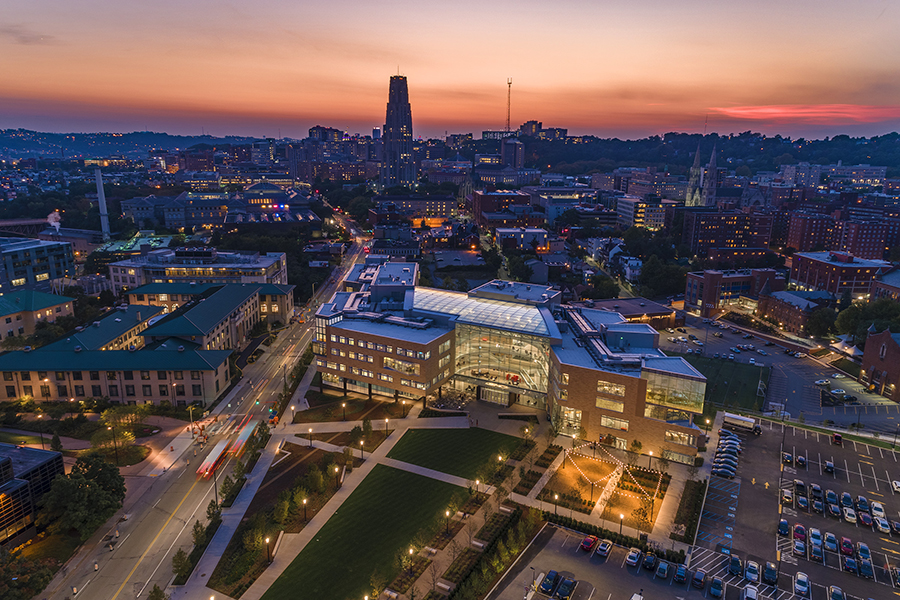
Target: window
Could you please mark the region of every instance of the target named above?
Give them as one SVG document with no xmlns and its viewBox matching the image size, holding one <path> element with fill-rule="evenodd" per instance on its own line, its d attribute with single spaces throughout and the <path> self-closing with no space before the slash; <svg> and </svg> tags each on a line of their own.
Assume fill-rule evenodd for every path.
<svg viewBox="0 0 900 600">
<path fill-rule="evenodd" d="M 90 370 L 89 375 L 90 380 L 100 380 L 99 371 L 91 371 Z"/>
<path fill-rule="evenodd" d="M 672 430 L 667 430 L 665 433 L 665 440 L 672 443 L 689 446 L 695 446 L 696 437 L 685 432 L 681 432 Z"/>
<path fill-rule="evenodd" d="M 119 394 L 118 385 L 108 385 L 109 395 L 112 396 L 119 396 Z"/>
<path fill-rule="evenodd" d="M 13 386 L 6 386 L 6 396 L 9 398 L 15 398 L 16 396 L 15 387 Z"/>
<path fill-rule="evenodd" d="M 191 371 L 191 379 L 194 380 L 200 380 L 201 378 L 200 371 Z"/>
<path fill-rule="evenodd" d="M 117 373 L 114 371 L 107 371 L 106 374 L 107 381 L 116 381 L 117 379 Z"/>
<path fill-rule="evenodd" d="M 125 385 L 125 395 L 129 397 L 133 397 L 136 395 L 135 392 L 135 386 L 133 385 Z"/>
<path fill-rule="evenodd" d="M 166 371 L 157 371 L 157 379 L 160 380 L 166 380 L 167 376 Z"/>
<path fill-rule="evenodd" d="M 384 367 L 407 374 L 420 375 L 420 364 L 395 359 L 391 357 L 384 357 Z"/>
<path fill-rule="evenodd" d="M 277 304 L 273 304 L 271 307 L 271 311 L 274 312 L 278 312 L 278 306 Z"/>
<path fill-rule="evenodd" d="M 195 396 L 200 396 L 202 395 L 201 386 L 200 384 L 192 384 L 192 395 Z"/>
<path fill-rule="evenodd" d="M 628 431 L 629 423 L 627 420 L 620 419 L 603 415 L 601 417 L 601 426 L 609 428 L 616 429 L 624 431 Z"/>
<path fill-rule="evenodd" d="M 71 377 L 73 380 L 80 381 L 83 379 L 83 375 L 81 371 L 75 371 L 71 373 Z"/>
<path fill-rule="evenodd" d="M 568 399 L 568 390 L 566 389 L 558 389 L 558 396 L 560 401 L 567 401 Z"/>
<path fill-rule="evenodd" d="M 393 377 L 389 375 L 381 373 L 378 374 L 378 379 L 382 381 L 391 382 L 393 381 Z"/>
<path fill-rule="evenodd" d="M 26 386 L 23 386 L 23 395 L 33 397 L 33 391 L 32 386 L 28 385 L 24 385 Z"/>
<path fill-rule="evenodd" d="M 150 372 L 148 371 L 141 371 L 141 380 L 150 380 Z"/>
<path fill-rule="evenodd" d="M 129 381 L 133 380 L 133 371 L 123 371 L 123 379 Z"/>
<path fill-rule="evenodd" d="M 164 397 L 168 396 L 168 386 L 165 384 L 161 384 L 157 387 L 159 387 L 159 396 Z"/>
<path fill-rule="evenodd" d="M 879 354 L 880 359 L 884 360 L 886 353 L 886 345 L 884 344 L 883 343 L 880 349 Z"/>
<path fill-rule="evenodd" d="M 601 380 L 599 380 L 597 384 L 597 392 L 602 393 L 619 396 L 625 396 L 625 385 L 617 384 Z"/>
<path fill-rule="evenodd" d="M 55 374 L 55 380 L 58 381 L 65 381 L 65 373 L 61 371 L 56 371 Z"/>
<path fill-rule="evenodd" d="M 85 395 L 84 390 L 84 386 L 82 385 L 75 385 L 74 388 L 74 395 L 78 397 L 84 397 Z"/>
<path fill-rule="evenodd" d="M 561 376 L 561 384 L 564 385 L 568 385 L 569 383 L 569 374 L 567 373 L 562 373 Z"/>
<path fill-rule="evenodd" d="M 102 397 L 102 393 L 101 386 L 96 384 L 92 384 L 94 385 L 91 385 L 91 393 L 94 398 L 97 398 Z"/>
<path fill-rule="evenodd" d="M 183 384 L 177 384 L 174 386 L 175 390 L 175 395 L 178 396 L 185 396 L 185 388 Z"/>
<path fill-rule="evenodd" d="M 438 354 L 442 354 L 449 351 L 451 342 L 449 341 L 451 340 L 446 340 L 439 345 Z"/>
<path fill-rule="evenodd" d="M 624 402 L 605 398 L 597 396 L 596 401 L 596 407 L 613 411 L 618 412 L 624 412 Z"/>
<path fill-rule="evenodd" d="M 13 373 L 11 372 L 3 372 L 3 380 L 6 381 L 12 381 L 14 380 Z"/>
<path fill-rule="evenodd" d="M 146 397 L 147 396 L 152 396 L 151 385 L 142 385 L 142 395 Z"/>
<path fill-rule="evenodd" d="M 175 381 L 176 380 L 182 380 L 183 378 L 183 371 L 174 371 L 173 373 Z"/>
<path fill-rule="evenodd" d="M 57 385 L 57 393 L 58 397 L 63 398 L 67 396 L 68 395 L 67 390 L 67 386 L 65 385 Z"/>
<path fill-rule="evenodd" d="M 441 357 L 439 360 L 438 367 L 440 369 L 444 368 L 448 363 L 449 365 L 450 358 L 449 354 L 448 356 Z"/>
<path fill-rule="evenodd" d="M 31 381 L 31 376 L 30 378 L 31 373 L 29 372 L 21 372 L 20 374 L 20 378 L 24 381 Z"/>
<path fill-rule="evenodd" d="M 11 324 L 12 323 L 12 319 L 11 317 L 7 317 L 5 320 L 7 324 Z"/>
</svg>

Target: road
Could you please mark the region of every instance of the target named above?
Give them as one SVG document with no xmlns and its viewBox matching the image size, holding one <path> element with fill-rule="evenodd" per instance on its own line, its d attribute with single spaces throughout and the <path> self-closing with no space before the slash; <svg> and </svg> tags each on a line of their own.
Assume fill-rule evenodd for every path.
<svg viewBox="0 0 900 600">
<path fill-rule="evenodd" d="M 196 477 L 196 471 L 218 440 L 236 438 L 240 423 L 246 420 L 267 420 L 269 408 L 283 389 L 284 375 L 302 356 L 312 336 L 315 308 L 332 296 L 354 264 L 363 258 L 366 239 L 350 225 L 353 243 L 343 262 L 298 315 L 306 316 L 303 323 L 298 322 L 285 328 L 257 362 L 246 365 L 241 381 L 228 398 L 223 399 L 214 411 L 217 421 L 213 423 L 214 414 L 207 418 L 210 433 L 209 444 L 201 448 L 198 441 L 190 441 L 187 431 L 180 436 L 181 444 L 175 443 L 184 452 L 172 451 L 170 467 L 156 477 L 133 506 L 128 508 L 128 518 L 115 525 L 109 524 L 84 545 L 69 565 L 67 574 L 42 596 L 54 600 L 65 600 L 76 590 L 78 596 L 101 600 L 145 598 L 155 583 L 164 589 L 172 578 L 171 557 L 180 547 L 189 553 L 192 547 L 191 531 L 196 519 L 205 524 L 207 505 L 216 496 L 215 483 L 233 470 L 234 457 L 222 464 L 214 480 Z M 337 219 L 348 226 L 343 216 L 335 214 Z"/>
</svg>

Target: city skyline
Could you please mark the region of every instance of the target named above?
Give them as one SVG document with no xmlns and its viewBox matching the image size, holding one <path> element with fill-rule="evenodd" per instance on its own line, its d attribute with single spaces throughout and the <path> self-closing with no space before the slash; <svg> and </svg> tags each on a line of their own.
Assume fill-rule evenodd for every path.
<svg viewBox="0 0 900 600">
<path fill-rule="evenodd" d="M 713 5 L 697 0 L 675 6 L 657 2 L 602 5 L 572 1 L 548 7 L 533 1 L 518 5 L 513 13 L 502 6 L 391 3 L 378 8 L 341 0 L 323 6 L 272 1 L 255 4 L 252 12 L 203 0 L 146 13 L 104 0 L 91 0 L 76 7 L 54 0 L 9 6 L 5 25 L 0 28 L 0 63 L 8 77 L 0 98 L 0 126 L 64 132 L 149 130 L 191 134 L 303 137 L 310 126 L 321 123 L 364 135 L 383 123 L 384 79 L 397 72 L 408 77 L 417 133 L 423 137 L 504 128 L 506 113 L 506 78 L 512 78 L 512 124 L 534 119 L 579 134 L 632 138 L 672 131 L 733 133 L 747 130 L 814 139 L 843 133 L 869 137 L 900 129 L 899 43 L 891 33 L 900 21 L 900 9 L 878 0 L 847 5 L 836 1 L 783 4 L 768 0 L 749 7 Z M 504 27 L 484 29 L 477 22 L 504 23 Z"/>
</svg>

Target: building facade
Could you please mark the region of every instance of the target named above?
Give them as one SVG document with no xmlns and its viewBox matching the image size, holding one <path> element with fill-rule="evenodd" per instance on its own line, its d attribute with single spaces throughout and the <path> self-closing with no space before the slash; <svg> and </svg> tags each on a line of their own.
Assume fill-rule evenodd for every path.
<svg viewBox="0 0 900 600">
<path fill-rule="evenodd" d="M 0 295 L 0 339 L 6 339 L 10 337 L 34 335 L 35 325 L 40 322 L 55 322 L 57 318 L 64 316 L 72 316 L 74 312 L 73 298 L 40 292 L 32 290 L 19 290 Z"/>
<path fill-rule="evenodd" d="M 36 532 L 33 527 L 41 498 L 50 490 L 53 480 L 58 475 L 65 474 L 62 456 L 59 452 L 41 450 L 10 444 L 0 443 L 0 546 L 10 547 L 22 542 Z"/>
<path fill-rule="evenodd" d="M 900 398 L 896 392 L 896 388 L 900 381 L 900 334 L 892 334 L 889 329 L 879 333 L 872 326 L 869 331 L 867 338 L 858 381 L 866 386 L 868 390 L 898 402 Z"/>
<path fill-rule="evenodd" d="M 386 118 L 382 136 L 383 146 L 381 184 L 386 187 L 397 186 L 412 186 L 416 181 L 416 173 L 413 155 L 413 134 L 410 104 L 406 77 L 398 75 L 390 77 L 389 96 L 386 112 Z"/>
<path fill-rule="evenodd" d="M 75 275 L 74 256 L 71 243 L 15 238 L 0 238 L 0 294 L 20 288 L 25 287 L 37 289 L 49 289 L 52 282 Z"/>
<path fill-rule="evenodd" d="M 854 299 L 864 299 L 869 297 L 873 282 L 881 275 L 892 269 L 891 263 L 881 260 L 861 259 L 845 252 L 821 252 L 793 253 L 792 262 L 790 276 L 791 282 L 803 291 L 826 291 L 839 297 L 848 291 Z"/>
<path fill-rule="evenodd" d="M 727 271 L 711 270 L 687 273 L 684 305 L 686 310 L 698 312 L 702 317 L 711 317 L 722 311 L 727 304 L 739 302 L 741 298 L 756 299 L 766 285 L 772 291 L 783 291 L 786 285 L 785 279 L 777 274 L 774 269 L 748 269 Z"/>
</svg>

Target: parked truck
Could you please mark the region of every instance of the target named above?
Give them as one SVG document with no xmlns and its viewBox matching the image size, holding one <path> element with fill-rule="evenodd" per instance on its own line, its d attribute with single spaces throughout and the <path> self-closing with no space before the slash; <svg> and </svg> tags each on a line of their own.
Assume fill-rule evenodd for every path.
<svg viewBox="0 0 900 600">
<path fill-rule="evenodd" d="M 761 427 L 754 419 L 726 412 L 724 415 L 724 426 L 733 429 L 740 429 L 757 435 L 761 435 Z"/>
</svg>

